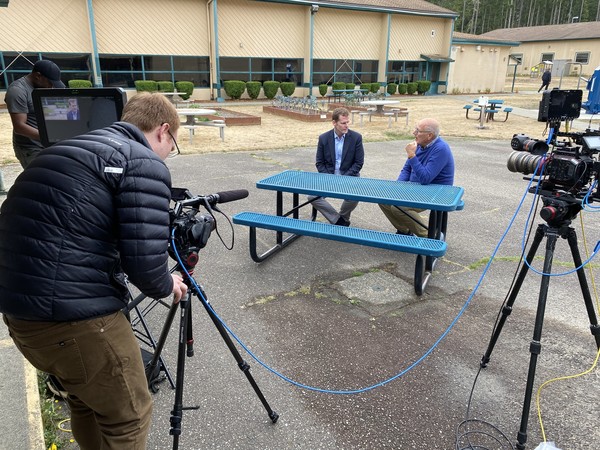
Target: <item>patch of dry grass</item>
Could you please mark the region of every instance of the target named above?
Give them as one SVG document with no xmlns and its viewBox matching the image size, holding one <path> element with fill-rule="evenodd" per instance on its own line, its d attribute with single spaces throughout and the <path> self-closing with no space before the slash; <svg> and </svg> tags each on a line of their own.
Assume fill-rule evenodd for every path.
<svg viewBox="0 0 600 450">
<path fill-rule="evenodd" d="M 459 95 L 421 96 L 393 96 L 400 101 L 399 106 L 408 108 L 410 113 L 407 126 L 404 118 L 400 118 L 388 129 L 388 119 L 374 117 L 371 123 L 366 121 L 361 128 L 357 122 L 351 126 L 363 135 L 364 142 L 410 139 L 416 121 L 425 117 L 434 117 L 440 122 L 443 135 L 449 137 L 461 137 L 472 139 L 510 140 L 515 133 L 524 133 L 534 137 L 541 137 L 546 125 L 511 113 L 507 122 L 489 122 L 484 129 L 479 129 L 477 120 L 466 120 L 463 106 L 481 94 L 477 93 Z M 268 149 L 304 147 L 316 146 L 318 136 L 331 128 L 331 122 L 307 123 L 262 112 L 262 105 L 226 104 L 217 105 L 230 110 L 261 116 L 262 125 L 251 126 L 232 126 L 225 128 L 225 142 L 220 141 L 218 129 L 207 127 L 197 131 L 191 144 L 187 130 L 180 129 L 178 140 L 183 154 L 210 152 L 256 151 Z M 504 99 L 505 105 L 537 110 L 541 95 L 536 93 L 539 83 L 537 79 L 519 78 L 515 86 L 515 93 L 510 93 L 512 83 L 512 79 L 507 79 L 506 93 L 487 95 Z M 12 128 L 9 116 L 4 110 L 0 115 L 0 164 L 17 163 L 12 150 L 11 137 Z M 575 89 L 577 82 L 577 78 L 564 79 L 561 89 Z M 501 119 L 505 113 L 499 113 Z"/>
</svg>

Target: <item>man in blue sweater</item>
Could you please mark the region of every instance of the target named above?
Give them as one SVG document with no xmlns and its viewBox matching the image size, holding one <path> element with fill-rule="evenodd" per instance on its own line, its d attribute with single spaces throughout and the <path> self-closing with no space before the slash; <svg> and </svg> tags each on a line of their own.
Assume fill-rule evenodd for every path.
<svg viewBox="0 0 600 450">
<path fill-rule="evenodd" d="M 397 180 L 415 182 L 425 185 L 430 184 L 452 185 L 454 180 L 454 160 L 449 145 L 439 137 L 440 125 L 435 119 L 427 118 L 419 121 L 413 132 L 415 140 L 406 145 L 405 149 L 408 158 Z M 399 234 L 416 235 L 422 237 L 427 237 L 427 229 L 424 225 L 424 219 L 420 214 L 424 209 L 408 208 L 399 208 L 391 205 L 379 204 L 382 210 Z"/>
</svg>

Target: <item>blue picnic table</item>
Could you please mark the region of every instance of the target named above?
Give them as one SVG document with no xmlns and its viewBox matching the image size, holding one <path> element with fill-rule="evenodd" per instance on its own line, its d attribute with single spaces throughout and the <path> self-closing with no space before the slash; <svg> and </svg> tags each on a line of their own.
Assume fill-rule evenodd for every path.
<svg viewBox="0 0 600 450">
<path fill-rule="evenodd" d="M 445 254 L 447 247 L 445 239 L 447 230 L 447 212 L 463 209 L 464 205 L 462 198 L 464 191 L 462 187 L 442 185 L 422 185 L 415 183 L 298 171 L 287 170 L 257 182 L 257 188 L 276 191 L 276 215 L 271 215 L 252 212 L 243 212 L 233 217 L 233 223 L 250 226 L 250 253 L 253 260 L 259 262 L 278 252 L 301 235 L 309 236 L 417 254 L 414 283 L 415 291 L 419 296 L 423 293 L 432 273 L 437 258 Z M 329 224 L 315 221 L 317 213 L 313 207 L 310 220 L 299 219 L 299 211 L 305 206 L 310 205 L 310 200 L 300 204 L 299 195 L 318 196 L 352 200 L 364 202 L 390 204 L 399 207 L 410 207 L 430 210 L 427 238 Z M 257 249 L 256 228 L 262 228 L 276 231 L 276 244 L 260 255 Z M 292 208 L 284 213 L 283 193 L 292 193 Z M 291 234 L 284 239 L 283 232 Z"/>
</svg>

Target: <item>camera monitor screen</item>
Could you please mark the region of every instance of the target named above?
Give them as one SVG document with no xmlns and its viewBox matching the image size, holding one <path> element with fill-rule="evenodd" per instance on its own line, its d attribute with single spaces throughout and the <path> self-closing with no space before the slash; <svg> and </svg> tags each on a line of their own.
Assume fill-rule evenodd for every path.
<svg viewBox="0 0 600 450">
<path fill-rule="evenodd" d="M 126 102 L 126 95 L 124 90 L 120 88 L 95 88 L 75 89 L 68 88 L 64 89 L 33 89 L 32 97 L 41 141 L 44 146 L 49 146 L 65 139 L 108 126 L 115 122 L 120 120 L 123 108 Z"/>
</svg>

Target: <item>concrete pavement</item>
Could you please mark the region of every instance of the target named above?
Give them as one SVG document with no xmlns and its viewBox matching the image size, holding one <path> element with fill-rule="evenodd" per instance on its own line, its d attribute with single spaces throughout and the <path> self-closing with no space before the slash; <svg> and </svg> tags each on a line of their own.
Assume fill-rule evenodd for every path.
<svg viewBox="0 0 600 450">
<path fill-rule="evenodd" d="M 186 359 L 184 405 L 199 405 L 199 411 L 184 411 L 179 448 L 280 449 L 454 449 L 456 431 L 466 415 L 470 392 L 497 315 L 518 261 L 526 212 L 517 217 L 494 262 L 472 298 L 471 294 L 524 193 L 526 182 L 505 168 L 511 150 L 508 142 L 452 140 L 457 167 L 455 184 L 465 188 L 465 210 L 449 214 L 448 254 L 440 260 L 426 294 L 417 298 L 412 289 L 414 256 L 304 237 L 262 264 L 253 263 L 248 254 L 248 234 L 246 228 L 235 226 L 235 247 L 227 252 L 214 232 L 195 271 L 217 313 L 263 363 L 299 383 L 325 390 L 361 390 L 407 372 L 380 387 L 351 395 L 320 392 L 291 385 L 241 352 L 267 401 L 281 416 L 273 425 L 200 304 L 194 302 L 195 357 Z M 540 277 L 530 272 L 495 348 L 488 368 L 480 375 L 471 404 L 471 416 L 487 421 L 515 443 L 521 417 L 532 329 L 535 324 Z M 250 198 L 221 206 L 228 216 L 244 210 L 274 213 L 274 193 L 255 189 L 255 181 L 284 169 L 313 170 L 314 149 L 300 148 L 259 152 L 194 155 L 169 160 L 174 186 L 186 187 L 196 195 L 241 188 L 250 190 Z M 596 351 L 576 277 L 572 275 L 551 279 L 535 388 L 550 377 L 581 372 L 591 365 Z M 552 385 L 542 392 L 543 415 L 547 436 L 563 450 L 599 448 L 600 438 L 597 423 L 598 371 L 584 377 Z M 0 358 L 2 369 L 2 429 L 0 449 L 42 449 L 36 438 L 40 418 L 35 417 L 36 404 L 26 402 L 36 393 L 26 381 L 24 363 L 5 332 L 0 338 Z M 367 143 L 363 177 L 394 179 L 404 162 L 403 142 Z M 165 382 L 154 396 L 155 407 L 148 449 L 162 449 L 172 447 L 169 419 L 175 395 Z M 376 205 L 361 204 L 351 217 L 354 226 L 391 231 Z M 571 258 L 566 242 L 560 239 L 553 259 L 556 272 L 566 271 Z M 534 449 L 542 439 L 532 403 L 527 448 Z M 163 354 L 173 374 L 176 362 L 176 330 L 172 330 Z M 589 243 L 600 238 L 600 225 L 585 213 L 585 232 Z M 157 307 L 147 317 L 156 337 L 162 326 L 166 312 Z M 219 231 L 227 243 L 232 233 L 225 219 L 217 215 Z M 4 181 L 9 187 L 20 168 L 3 167 Z M 432 352 L 413 368 L 408 369 L 434 346 Z M 446 337 L 435 343 L 457 318 Z M 266 247 L 267 233 L 258 238 Z M 581 237 L 579 222 L 573 224 Z"/>
</svg>

